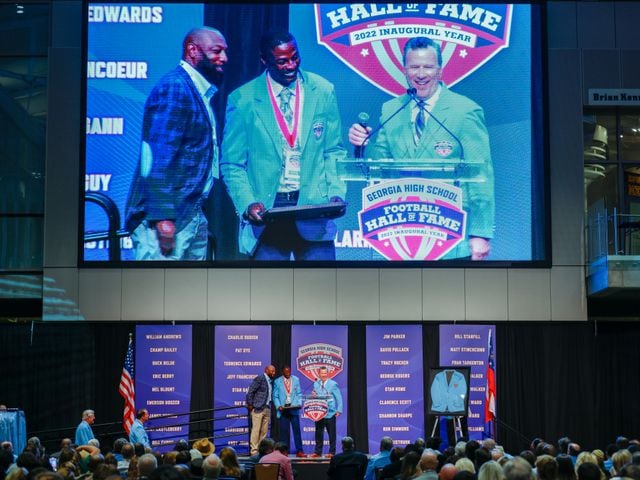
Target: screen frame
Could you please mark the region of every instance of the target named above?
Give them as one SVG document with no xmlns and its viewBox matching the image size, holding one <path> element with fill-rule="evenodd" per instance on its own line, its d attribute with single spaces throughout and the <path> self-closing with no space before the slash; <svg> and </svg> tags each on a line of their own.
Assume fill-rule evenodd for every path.
<svg viewBox="0 0 640 480">
<path fill-rule="evenodd" d="M 532 158 L 532 192 L 539 192 L 531 195 L 531 256 L 535 258 L 542 249 L 541 258 L 529 260 L 493 260 L 473 261 L 466 259 L 406 261 L 377 260 L 293 261 L 262 261 L 245 258 L 191 261 L 85 260 L 85 225 L 86 193 L 84 187 L 87 168 L 87 140 L 86 129 L 88 80 L 87 76 L 89 15 L 89 4 L 129 4 L 130 2 L 111 0 L 101 1 L 83 0 L 82 35 L 81 55 L 82 59 L 80 146 L 80 164 L 78 184 L 78 230 L 77 263 L 80 268 L 273 268 L 466 268 L 550 268 L 552 264 L 550 185 L 549 124 L 546 3 L 533 0 L 526 2 L 506 2 L 500 1 L 476 2 L 480 4 L 525 4 L 531 7 L 531 55 Z M 159 4 L 177 4 L 184 3 L 177 0 L 167 0 L 160 2 L 151 2 L 144 0 L 135 5 Z M 202 0 L 194 3 L 205 5 L 232 5 L 214 0 Z M 298 2 L 279 2 L 283 5 L 291 5 Z M 541 234 L 536 233 L 540 228 L 545 231 Z M 536 220 L 537 215 L 544 218 Z"/>
</svg>

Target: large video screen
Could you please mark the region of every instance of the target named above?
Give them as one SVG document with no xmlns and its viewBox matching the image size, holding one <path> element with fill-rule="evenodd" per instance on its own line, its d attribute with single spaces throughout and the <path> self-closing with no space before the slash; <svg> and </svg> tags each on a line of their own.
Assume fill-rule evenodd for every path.
<svg viewBox="0 0 640 480">
<path fill-rule="evenodd" d="M 549 262 L 544 121 L 541 6 L 531 4 L 438 3 L 416 4 L 97 3 L 86 4 L 86 128 L 80 261 L 84 265 L 177 265 L 235 266 L 308 265 L 420 266 L 545 265 Z"/>
</svg>

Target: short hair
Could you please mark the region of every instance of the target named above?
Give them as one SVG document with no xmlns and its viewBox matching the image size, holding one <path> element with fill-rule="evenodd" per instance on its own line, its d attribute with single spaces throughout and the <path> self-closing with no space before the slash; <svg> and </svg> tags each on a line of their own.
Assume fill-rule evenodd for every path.
<svg viewBox="0 0 640 480">
<path fill-rule="evenodd" d="M 346 436 L 341 439 L 341 442 L 343 450 L 353 450 L 355 447 L 355 443 L 352 437 Z"/>
<path fill-rule="evenodd" d="M 91 416 L 95 416 L 95 414 L 94 410 L 88 409 L 86 410 L 84 410 L 82 414 L 82 419 L 84 420 Z"/>
<path fill-rule="evenodd" d="M 258 445 L 258 452 L 260 456 L 263 456 L 273 451 L 275 447 L 275 442 L 272 438 L 268 437 L 266 437 L 260 441 Z"/>
<path fill-rule="evenodd" d="M 548 455 L 543 455 L 537 458 L 535 465 L 536 467 L 537 474 L 540 480 L 556 480 L 558 473 L 558 462 L 552 456 Z"/>
<path fill-rule="evenodd" d="M 577 467 L 577 475 L 579 480 L 600 480 L 601 476 L 601 471 L 597 464 L 590 463 L 584 463 Z"/>
<path fill-rule="evenodd" d="M 529 463 L 531 467 L 535 467 L 536 456 L 532 451 L 528 450 L 523 450 L 525 451 L 520 452 L 519 456 L 524 459 Z"/>
<path fill-rule="evenodd" d="M 435 49 L 437 60 L 438 66 L 442 68 L 442 54 L 440 46 L 437 42 L 427 37 L 416 37 L 409 39 L 404 47 L 403 54 L 403 65 L 406 65 L 406 58 L 408 51 L 413 50 L 431 48 Z"/>
<path fill-rule="evenodd" d="M 503 469 L 506 479 L 507 480 L 530 480 L 533 478 L 531 465 L 526 460 L 522 458 L 516 457 L 506 463 Z"/>
<path fill-rule="evenodd" d="M 138 460 L 138 464 L 139 476 L 148 476 L 158 467 L 158 463 L 156 457 L 152 454 L 146 453 L 141 455 Z"/>
<path fill-rule="evenodd" d="M 187 450 L 179 450 L 181 451 L 177 451 L 177 453 L 175 457 L 176 464 L 188 464 L 191 460 L 191 455 L 189 451 Z"/>
<path fill-rule="evenodd" d="M 292 34 L 286 30 L 281 28 L 274 29 L 270 29 L 261 36 L 260 43 L 260 50 L 261 58 L 266 61 L 271 54 L 273 49 L 279 45 L 296 41 Z"/>
<path fill-rule="evenodd" d="M 149 480 L 180 480 L 182 477 L 174 467 L 169 465 L 162 465 L 155 469 L 149 476 Z"/>
<path fill-rule="evenodd" d="M 204 477 L 211 478 L 218 478 L 221 472 L 222 464 L 220 458 L 215 454 L 209 454 L 203 461 L 202 466 Z"/>
<path fill-rule="evenodd" d="M 467 471 L 473 474 L 475 474 L 475 467 L 472 461 L 468 458 L 460 458 L 455 464 L 456 469 L 459 471 Z"/>
<path fill-rule="evenodd" d="M 431 470 L 435 471 L 438 467 L 438 458 L 434 451 L 430 449 L 427 449 L 422 453 L 419 464 L 422 471 Z"/>
<path fill-rule="evenodd" d="M 148 410 L 144 408 L 140 408 L 142 409 L 137 410 L 136 414 L 136 418 L 139 419 L 140 419 L 146 414 L 148 414 Z"/>
<path fill-rule="evenodd" d="M 478 480 L 504 480 L 505 476 L 502 468 L 497 462 L 493 461 L 488 461 L 483 463 L 479 470 L 478 475 Z"/>
<path fill-rule="evenodd" d="M 385 436 L 381 438 L 380 445 L 380 450 L 383 451 L 390 451 L 393 447 L 393 442 L 392 438 L 388 436 Z"/>
<path fill-rule="evenodd" d="M 98 439 L 94 438 L 91 438 L 87 443 L 87 445 L 93 446 L 97 448 L 100 448 L 100 443 Z"/>
<path fill-rule="evenodd" d="M 277 442 L 274 447 L 274 450 L 276 450 L 282 453 L 288 453 L 289 451 L 289 446 L 287 443 L 283 442 Z"/>
<path fill-rule="evenodd" d="M 121 447 L 121 451 L 120 452 L 123 458 L 126 459 L 131 459 L 135 455 L 135 451 L 133 445 L 129 443 L 127 443 Z"/>
</svg>

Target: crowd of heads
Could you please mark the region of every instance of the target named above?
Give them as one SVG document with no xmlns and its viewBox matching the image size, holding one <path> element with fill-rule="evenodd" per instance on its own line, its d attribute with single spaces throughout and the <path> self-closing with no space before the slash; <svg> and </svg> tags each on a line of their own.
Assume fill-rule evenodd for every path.
<svg viewBox="0 0 640 480">
<path fill-rule="evenodd" d="M 389 452 L 389 464 L 380 469 L 377 478 L 399 480 L 606 480 L 624 479 L 640 480 L 640 441 L 619 437 L 604 449 L 583 450 L 579 444 L 564 436 L 554 443 L 536 437 L 528 448 L 516 455 L 505 452 L 504 448 L 491 439 L 480 441 L 463 439 L 444 449 L 439 438 L 418 439 L 413 443 L 403 446 L 395 445 L 390 436 L 380 439 L 380 452 Z M 216 479 L 221 476 L 245 478 L 248 472 L 231 446 L 225 446 L 216 455 L 214 444 L 207 438 L 198 439 L 191 444 L 184 440 L 178 440 L 171 451 L 162 454 L 140 444 L 132 444 L 125 438 L 116 439 L 112 447 L 102 449 L 98 440 L 92 440 L 89 445 L 74 446 L 70 438 L 64 438 L 59 445 L 59 450 L 49 455 L 37 437 L 31 437 L 22 452 L 15 452 L 10 441 L 0 443 L 0 464 L 5 480 L 120 480 L 125 477 L 134 480 L 167 480 Z M 289 455 L 288 446 L 267 437 L 260 442 L 257 455 L 249 460 L 256 463 L 264 456 L 276 451 Z M 355 443 L 351 437 L 344 437 L 341 443 L 344 451 L 354 451 Z"/>
<path fill-rule="evenodd" d="M 48 454 L 37 437 L 29 439 L 23 451 L 19 453 L 14 452 L 12 443 L 8 441 L 2 442 L 0 450 L 0 467 L 4 480 L 121 480 L 125 478 L 132 480 L 169 480 L 216 479 L 223 475 L 243 478 L 245 473 L 233 448 L 228 446 L 219 451 L 219 457 L 215 452 L 215 447 L 209 438 L 198 439 L 190 445 L 186 440 L 178 440 L 172 450 L 162 453 L 138 443 L 132 444 L 125 438 L 117 438 L 109 448 L 101 448 L 98 440 L 91 440 L 88 445 L 75 446 L 69 438 L 62 439 L 58 451 Z"/>
<path fill-rule="evenodd" d="M 503 447 L 490 438 L 481 441 L 462 439 L 452 446 L 441 448 L 441 440 L 435 437 L 420 439 L 403 447 L 395 446 L 389 437 L 384 437 L 380 443 L 380 451 L 390 451 L 389 464 L 378 468 L 377 479 L 407 480 L 411 479 L 424 480 L 608 480 L 623 479 L 640 480 L 640 441 L 620 437 L 604 450 L 584 451 L 579 444 L 564 436 L 553 444 L 537 437 L 528 449 L 516 454 L 506 453 Z"/>
</svg>

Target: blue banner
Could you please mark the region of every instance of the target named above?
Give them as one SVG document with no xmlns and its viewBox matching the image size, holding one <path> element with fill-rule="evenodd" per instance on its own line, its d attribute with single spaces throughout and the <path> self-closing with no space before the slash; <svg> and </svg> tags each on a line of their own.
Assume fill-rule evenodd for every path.
<svg viewBox="0 0 640 480">
<path fill-rule="evenodd" d="M 495 340 L 495 325 L 441 325 L 439 334 L 440 342 L 440 366 L 470 367 L 471 371 L 468 414 L 468 421 L 469 439 L 480 440 L 484 438 L 485 425 L 485 408 L 487 384 L 487 367 L 490 352 L 488 348 L 489 332 L 492 331 L 492 335 Z M 495 365 L 495 344 L 494 344 L 493 352 Z"/>
<path fill-rule="evenodd" d="M 261 374 L 271 361 L 271 326 L 246 325 L 240 326 L 235 326 L 215 326 L 215 336 L 214 363 L 215 367 L 214 380 L 214 408 L 227 407 L 237 407 L 214 412 L 215 419 L 213 426 L 214 437 L 220 438 L 214 442 L 218 445 L 229 445 L 234 447 L 238 453 L 249 453 L 248 434 L 248 422 L 245 397 L 250 384 L 255 377 Z"/>
<path fill-rule="evenodd" d="M 153 448 L 162 451 L 171 451 L 177 440 L 189 438 L 189 417 L 174 415 L 190 412 L 190 407 L 192 368 L 192 329 L 190 325 L 171 326 L 167 325 L 145 325 L 136 327 L 136 367 L 135 384 L 137 409 L 146 408 L 149 412 L 149 422 L 145 425 Z M 164 418 L 155 418 L 168 415 Z"/>
<path fill-rule="evenodd" d="M 337 418 L 336 431 L 337 441 L 346 435 L 347 429 L 348 390 L 347 386 L 348 330 L 347 326 L 329 326 L 293 325 L 291 333 L 291 362 L 292 372 L 299 377 L 303 399 L 311 396 L 313 389 L 313 382 L 318 378 L 317 372 L 320 367 L 327 367 L 328 377 L 337 383 L 343 400 L 343 413 Z M 305 450 L 311 452 L 315 446 L 315 425 L 312 420 L 303 416 L 301 420 L 302 439 Z M 328 451 L 329 442 L 325 432 L 324 453 Z"/>
<path fill-rule="evenodd" d="M 378 452 L 380 440 L 383 436 L 392 437 L 394 445 L 403 446 L 412 443 L 416 438 L 424 436 L 424 418 L 422 330 L 421 325 L 367 325 L 366 330 L 368 422 L 369 452 Z"/>
</svg>

